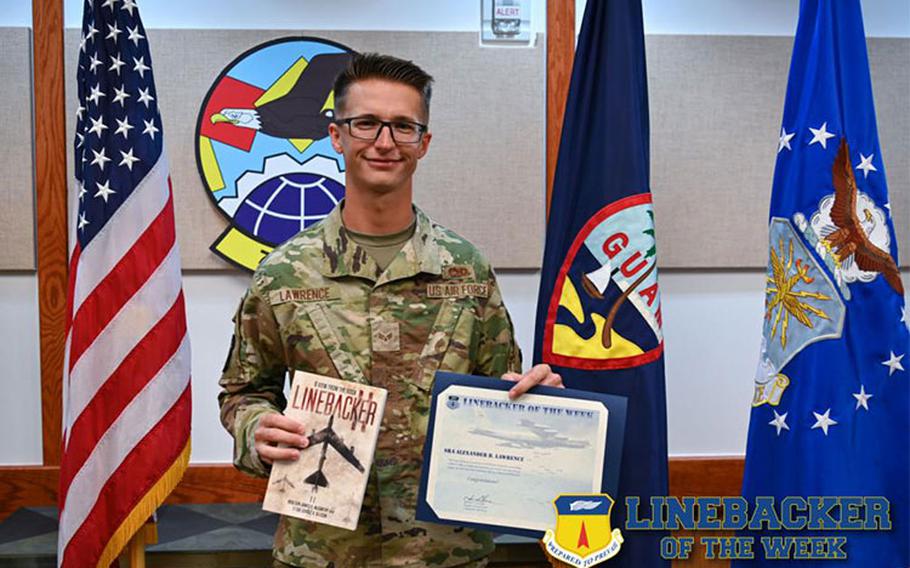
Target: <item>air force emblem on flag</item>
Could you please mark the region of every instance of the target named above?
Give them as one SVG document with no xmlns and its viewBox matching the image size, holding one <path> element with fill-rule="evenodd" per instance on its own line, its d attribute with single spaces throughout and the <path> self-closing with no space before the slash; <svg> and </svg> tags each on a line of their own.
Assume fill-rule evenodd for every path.
<svg viewBox="0 0 910 568">
<path fill-rule="evenodd" d="M 253 271 L 264 256 L 276 246 L 327 215 L 344 196 L 344 163 L 331 146 L 326 127 L 334 117 L 333 80 L 351 57 L 351 50 L 343 45 L 317 38 L 294 37 L 271 41 L 257 46 L 242 54 L 222 71 L 203 102 L 197 122 L 197 165 L 208 194 L 231 224 L 211 247 L 212 251 L 233 264 Z"/>
<path fill-rule="evenodd" d="M 604 369 L 632 367 L 648 363 L 658 358 L 662 351 L 661 313 L 656 264 L 656 253 L 651 196 L 646 193 L 631 196 L 612 203 L 596 213 L 577 234 L 558 275 L 549 306 L 542 350 L 544 362 L 573 368 Z"/>
<path fill-rule="evenodd" d="M 841 337 L 846 309 L 833 283 L 804 243 L 788 220 L 773 216 L 770 225 L 770 256 L 767 277 L 765 316 L 761 359 L 756 373 L 753 406 L 767 404 L 777 407 L 791 379 L 780 372 L 787 363 L 808 345 L 827 339 L 835 339 Z"/>
<path fill-rule="evenodd" d="M 555 530 L 547 530 L 542 541 L 548 554 L 555 560 L 580 568 L 584 568 L 598 564 L 611 558 L 619 552 L 623 539 L 619 529 L 611 529 L 610 516 L 614 501 L 608 494 L 568 494 L 561 495 L 553 501 L 557 517 Z"/>
</svg>

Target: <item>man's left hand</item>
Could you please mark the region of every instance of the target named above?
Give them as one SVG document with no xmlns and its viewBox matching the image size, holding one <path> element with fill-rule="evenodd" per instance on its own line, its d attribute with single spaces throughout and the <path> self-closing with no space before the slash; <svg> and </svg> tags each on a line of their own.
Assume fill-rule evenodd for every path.
<svg viewBox="0 0 910 568">
<path fill-rule="evenodd" d="M 564 388 L 561 376 L 557 373 L 553 372 L 550 366 L 546 364 L 538 364 L 533 367 L 527 372 L 523 374 L 513 373 L 505 373 L 501 379 L 516 383 L 509 391 L 509 397 L 512 401 L 526 392 L 531 388 L 539 384 L 552 387 L 560 388 Z"/>
</svg>

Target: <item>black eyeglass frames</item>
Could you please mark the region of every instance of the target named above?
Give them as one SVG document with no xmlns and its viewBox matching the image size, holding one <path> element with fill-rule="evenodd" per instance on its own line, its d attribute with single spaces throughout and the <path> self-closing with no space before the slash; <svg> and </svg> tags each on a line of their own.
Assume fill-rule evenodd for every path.
<svg viewBox="0 0 910 568">
<path fill-rule="evenodd" d="M 346 125 L 349 133 L 352 137 L 363 140 L 375 141 L 379 136 L 383 128 L 388 128 L 395 143 L 412 144 L 420 142 L 427 129 L 427 125 L 415 122 L 404 120 L 383 121 L 373 117 L 352 117 L 341 119 L 335 119 L 335 124 Z"/>
</svg>

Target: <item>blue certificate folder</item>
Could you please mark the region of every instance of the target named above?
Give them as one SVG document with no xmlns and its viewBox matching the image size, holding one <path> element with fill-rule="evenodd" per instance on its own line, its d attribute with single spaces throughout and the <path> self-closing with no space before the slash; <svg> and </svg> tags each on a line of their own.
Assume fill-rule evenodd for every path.
<svg viewBox="0 0 910 568">
<path fill-rule="evenodd" d="M 558 494 L 549 495 L 548 484 L 573 487 L 567 493 L 606 493 L 616 499 L 626 419 L 626 397 L 538 385 L 510 404 L 484 402 L 483 397 L 452 396 L 469 388 L 472 393 L 481 388 L 495 398 L 502 396 L 497 391 L 508 391 L 515 383 L 494 378 L 438 372 L 434 381 L 416 514 L 418 520 L 476 528 L 491 532 L 541 538 L 546 528 L 555 528 L 555 510 L 551 504 Z M 586 420 L 599 420 L 596 428 L 588 428 Z M 606 432 L 606 442 L 599 434 L 604 428 Z M 546 399 L 527 395 L 545 395 Z M 472 479 L 475 485 L 464 487 Z M 430 488 L 431 469 L 434 482 Z M 519 463 L 527 460 L 535 465 Z M 551 514 L 553 519 L 541 520 Z"/>
</svg>

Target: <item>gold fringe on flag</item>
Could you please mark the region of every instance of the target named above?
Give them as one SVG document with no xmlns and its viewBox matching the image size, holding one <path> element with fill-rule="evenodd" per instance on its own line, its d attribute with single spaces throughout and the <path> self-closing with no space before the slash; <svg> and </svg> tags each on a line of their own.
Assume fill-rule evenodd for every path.
<svg viewBox="0 0 910 568">
<path fill-rule="evenodd" d="M 135 533 L 141 529 L 147 520 L 156 510 L 176 487 L 188 467 L 190 455 L 190 443 L 189 440 L 174 462 L 158 481 L 143 497 L 125 518 L 106 545 L 97 563 L 97 568 L 108 568 L 120 555 Z"/>
</svg>

